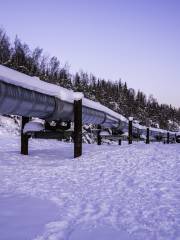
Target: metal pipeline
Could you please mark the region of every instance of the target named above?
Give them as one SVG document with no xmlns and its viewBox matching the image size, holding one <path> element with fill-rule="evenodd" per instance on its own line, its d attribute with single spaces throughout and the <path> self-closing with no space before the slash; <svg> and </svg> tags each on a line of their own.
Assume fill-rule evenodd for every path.
<svg viewBox="0 0 180 240">
<path fill-rule="evenodd" d="M 73 121 L 74 116 L 73 111 L 73 103 L 71 103 L 61 100 L 58 98 L 42 93 L 4 82 L 0 80 L 0 114 L 15 115 L 30 117 L 36 117 L 50 121 L 54 120 L 55 121 Z M 84 124 L 101 124 L 107 127 L 117 127 L 120 125 L 120 120 L 114 117 L 109 114 L 102 111 L 85 106 L 82 106 L 82 118 Z M 123 122 L 121 124 L 123 127 Z"/>
<path fill-rule="evenodd" d="M 33 90 L 36 89 L 32 83 L 33 89 L 24 87 L 13 82 L 14 83 L 5 80 L 9 77 L 14 76 L 15 80 L 22 79 L 27 81 L 33 82 L 34 78 L 13 70 L 0 65 L 0 114 L 7 115 L 16 115 L 28 117 L 35 117 L 43 119 L 47 121 L 74 121 L 74 110 L 73 101 L 71 102 L 66 101 L 61 98 L 57 97 L 53 94 L 47 94 L 50 92 L 44 91 Z M 120 115 L 114 112 L 107 108 L 94 103 L 94 102 L 84 98 L 84 102 L 82 105 L 82 118 L 83 124 L 90 124 L 101 125 L 107 127 L 120 129 L 122 131 L 128 131 L 128 120 Z M 159 136 L 165 137 L 166 131 L 159 129 L 150 128 L 150 136 L 154 137 Z M 146 128 L 138 124 L 133 124 L 133 131 L 138 134 L 146 135 Z M 170 131 L 170 136 L 175 137 L 175 133 Z M 63 91 L 71 94 L 71 91 L 64 89 Z M 41 82 L 42 86 L 43 85 L 48 83 Z M 50 86 L 46 84 L 46 89 Z M 55 85 L 53 87 L 58 91 Z"/>
</svg>

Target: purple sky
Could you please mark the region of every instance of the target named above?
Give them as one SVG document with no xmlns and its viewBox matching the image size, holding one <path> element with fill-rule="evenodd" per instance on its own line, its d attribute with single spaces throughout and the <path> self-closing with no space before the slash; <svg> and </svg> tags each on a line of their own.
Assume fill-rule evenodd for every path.
<svg viewBox="0 0 180 240">
<path fill-rule="evenodd" d="M 152 93 L 161 103 L 167 103 L 175 106 L 180 107 L 179 97 L 180 85 L 180 0 L 70 0 L 0 0 L 0 26 L 4 27 L 11 39 L 17 34 L 21 39 L 32 47 L 41 46 L 48 54 L 57 56 L 64 64 L 67 60 L 71 67 L 69 71 L 74 72 L 81 69 L 93 73 L 97 76 L 115 80 L 122 78 L 122 80 L 127 82 L 129 87 L 142 90 L 148 95 Z"/>
</svg>

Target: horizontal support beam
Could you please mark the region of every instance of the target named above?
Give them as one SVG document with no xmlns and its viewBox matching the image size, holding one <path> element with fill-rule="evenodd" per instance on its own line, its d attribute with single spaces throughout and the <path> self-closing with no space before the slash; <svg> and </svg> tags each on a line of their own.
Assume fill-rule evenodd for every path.
<svg viewBox="0 0 180 240">
<path fill-rule="evenodd" d="M 64 139 L 68 137 L 71 137 L 72 135 L 72 130 L 71 132 L 69 131 L 65 132 L 55 131 L 43 131 L 35 132 L 31 131 L 33 132 L 27 132 L 26 134 L 31 137 L 33 138 L 42 139 Z"/>
<path fill-rule="evenodd" d="M 101 135 L 102 140 L 103 139 L 107 139 L 114 140 L 122 139 L 122 136 L 118 136 L 108 135 Z"/>
</svg>

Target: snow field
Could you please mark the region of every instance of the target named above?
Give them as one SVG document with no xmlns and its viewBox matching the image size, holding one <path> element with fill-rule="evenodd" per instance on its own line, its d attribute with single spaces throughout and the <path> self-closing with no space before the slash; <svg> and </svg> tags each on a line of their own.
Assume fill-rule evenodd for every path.
<svg viewBox="0 0 180 240">
<path fill-rule="evenodd" d="M 7 194 L 15 197 L 19 194 L 23 194 L 30 198 L 35 197 L 55 204 L 59 210 L 57 218 L 46 224 L 44 231 L 39 233 L 35 239 L 38 240 L 48 240 L 73 239 L 73 235 L 79 229 L 91 230 L 106 226 L 117 231 L 126 231 L 132 240 L 145 240 L 180 240 L 180 178 L 179 174 L 180 170 L 180 147 L 178 144 L 166 145 L 155 143 L 148 145 L 141 143 L 135 143 L 130 146 L 124 143 L 122 146 L 114 145 L 83 145 L 83 156 L 77 159 L 73 159 L 73 144 L 69 144 L 52 140 L 30 140 L 30 156 L 20 156 L 19 151 L 20 137 L 6 135 L 0 137 L 0 195 Z"/>
</svg>

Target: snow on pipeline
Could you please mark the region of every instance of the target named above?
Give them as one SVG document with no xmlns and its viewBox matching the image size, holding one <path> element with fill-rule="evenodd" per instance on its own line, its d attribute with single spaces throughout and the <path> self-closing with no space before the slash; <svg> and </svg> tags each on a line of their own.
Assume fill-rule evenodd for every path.
<svg viewBox="0 0 180 240">
<path fill-rule="evenodd" d="M 124 240 L 180 240 L 180 149 L 178 144 L 167 145 L 156 143 L 148 145 L 140 143 L 129 146 L 123 142 L 123 146 L 113 145 L 84 145 L 84 155 L 78 159 L 73 159 L 73 145 L 57 141 L 35 140 L 30 140 L 30 156 L 20 156 L 19 151 L 19 137 L 6 134 L 0 137 L 0 235 L 0 239 L 6 240 L 27 240 L 31 239 L 42 240 L 57 240 L 66 239 L 73 240 L 92 239 L 115 240 L 119 239 Z"/>
</svg>

